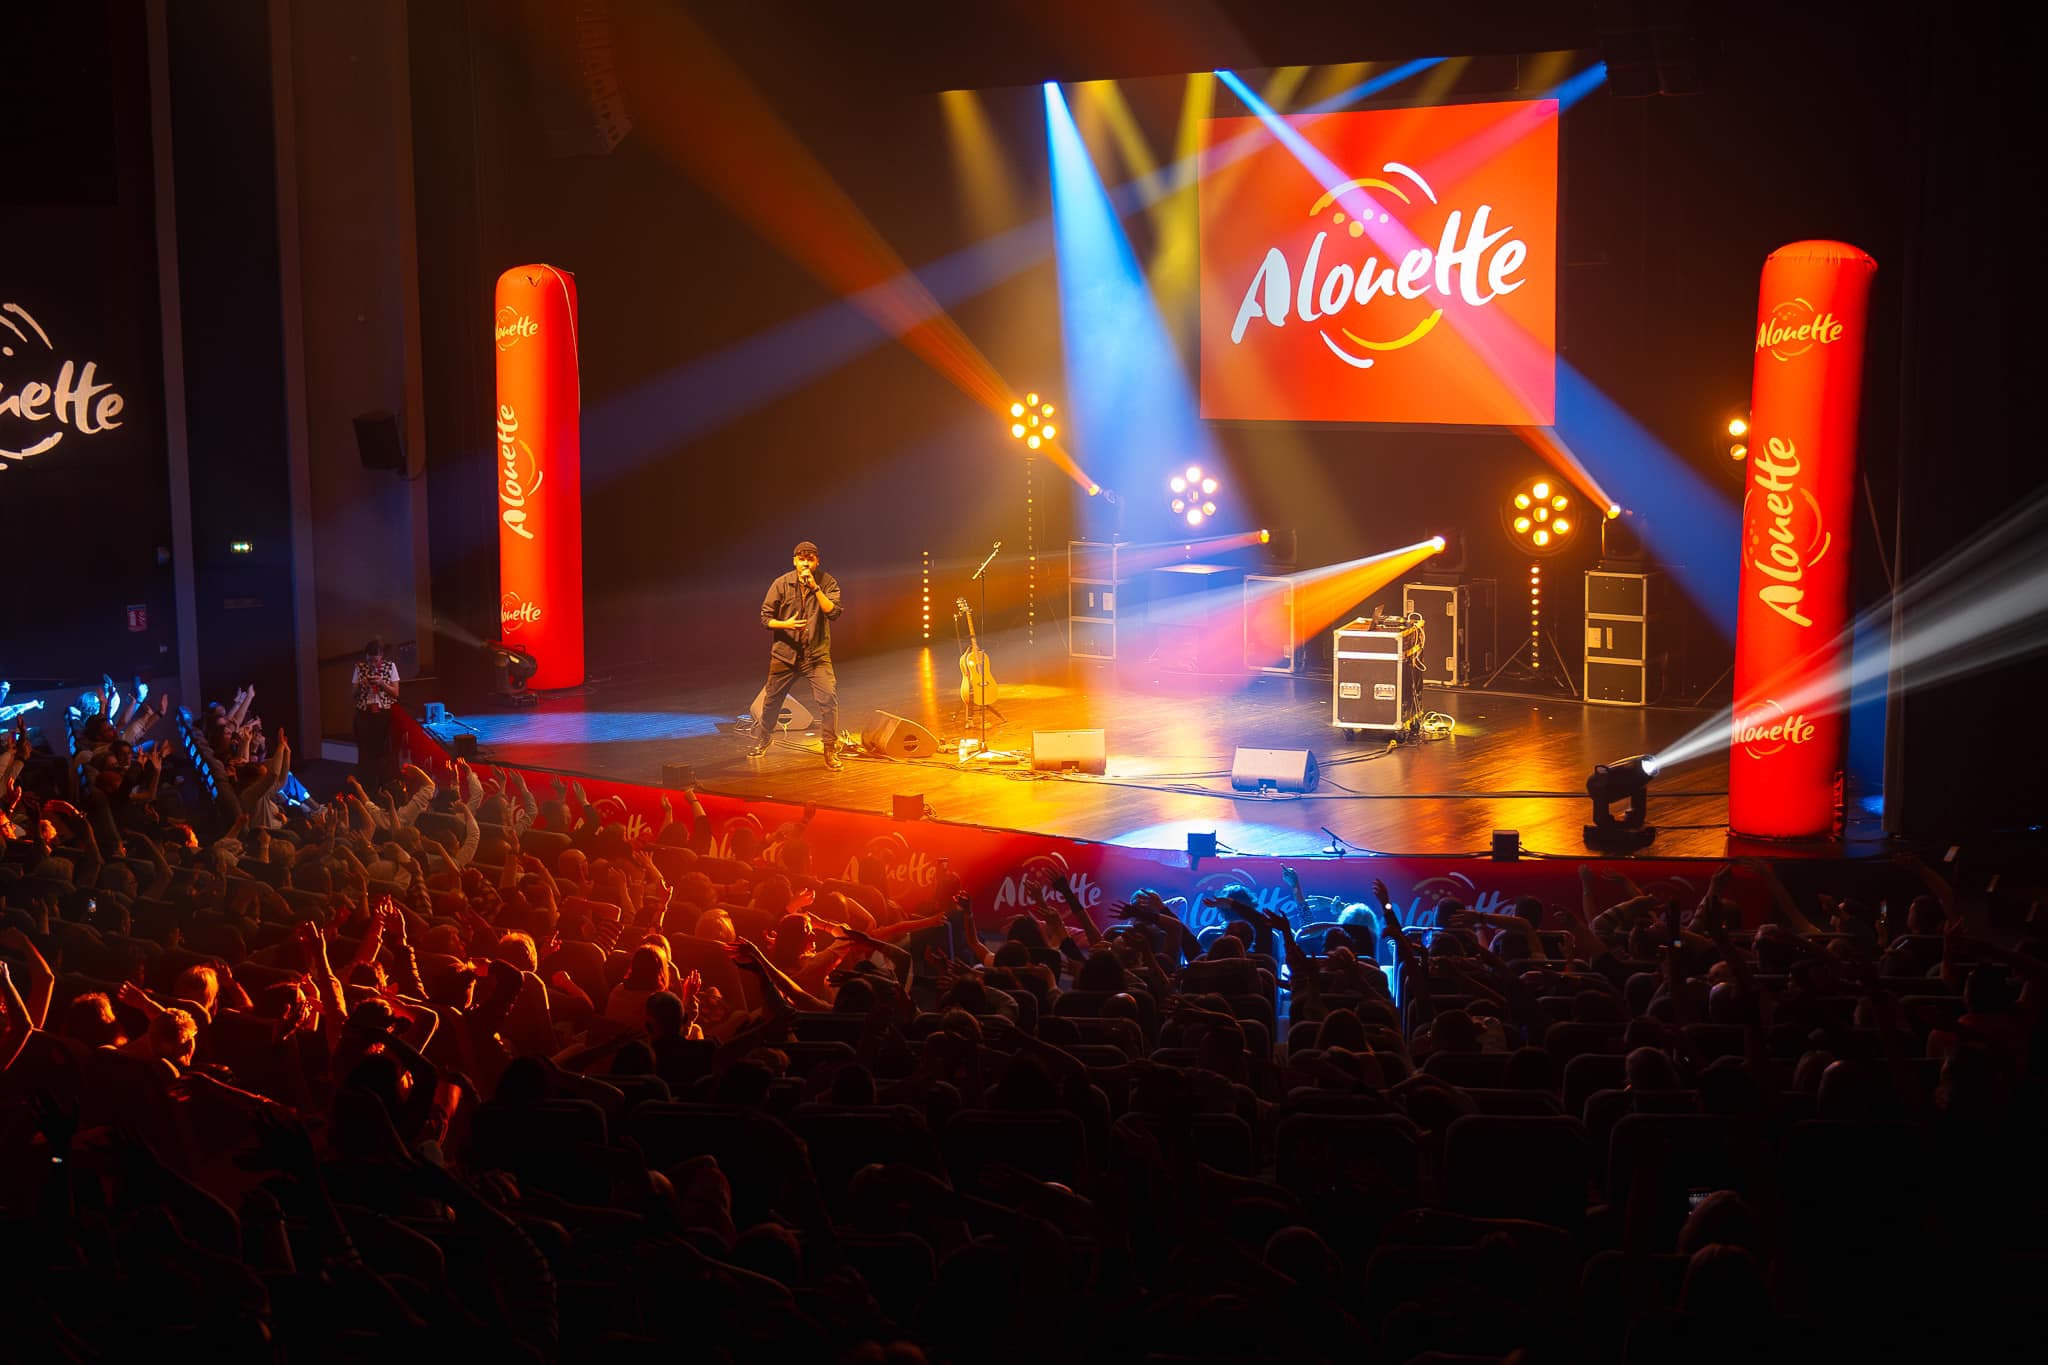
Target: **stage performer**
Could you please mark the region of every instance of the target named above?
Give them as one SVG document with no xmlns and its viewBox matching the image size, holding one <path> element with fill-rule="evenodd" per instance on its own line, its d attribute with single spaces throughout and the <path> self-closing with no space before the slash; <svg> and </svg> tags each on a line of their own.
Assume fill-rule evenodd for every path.
<svg viewBox="0 0 2048 1365">
<path fill-rule="evenodd" d="M 836 771 L 844 767 L 837 751 L 837 704 L 836 679 L 830 655 L 830 622 L 844 611 L 840 588 L 834 576 L 819 569 L 820 557 L 816 544 L 803 540 L 792 550 L 793 569 L 777 577 L 769 586 L 761 606 L 761 622 L 773 633 L 768 681 L 754 708 L 755 743 L 748 757 L 765 755 L 773 741 L 775 720 L 790 689 L 799 677 L 808 679 L 818 713 L 826 768 Z"/>
</svg>

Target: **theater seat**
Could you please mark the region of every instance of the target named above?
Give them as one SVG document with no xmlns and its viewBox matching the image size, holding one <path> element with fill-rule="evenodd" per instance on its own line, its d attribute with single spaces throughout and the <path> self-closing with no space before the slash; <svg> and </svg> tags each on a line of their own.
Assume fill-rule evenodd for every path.
<svg viewBox="0 0 2048 1365">
<path fill-rule="evenodd" d="M 1577 1227 L 1583 1220 L 1587 1202 L 1587 1151 L 1583 1127 L 1576 1118 L 1478 1115 L 1461 1116 L 1450 1125 L 1444 1146 L 1444 1202 L 1456 1211 L 1483 1217 L 1523 1218 L 1568 1229 Z"/>
<path fill-rule="evenodd" d="M 962 1110 L 947 1123 L 941 1140 L 945 1163 L 958 1189 L 978 1188 L 981 1167 L 992 1162 L 1005 1163 L 1042 1179 L 1071 1184 L 1081 1176 L 1086 1164 L 1086 1138 L 1080 1119 L 1066 1112 L 1026 1113 L 986 1110 Z"/>
</svg>

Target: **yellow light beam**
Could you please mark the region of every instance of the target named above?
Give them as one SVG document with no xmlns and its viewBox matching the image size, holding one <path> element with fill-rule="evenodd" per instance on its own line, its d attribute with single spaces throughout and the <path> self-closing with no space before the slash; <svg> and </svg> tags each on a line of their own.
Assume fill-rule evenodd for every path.
<svg viewBox="0 0 2048 1365">
<path fill-rule="evenodd" d="M 963 217 L 969 227 L 980 236 L 991 236 L 1010 227 L 1023 217 L 1017 189 L 1018 178 L 1006 148 L 996 132 L 980 93 L 970 90 L 951 90 L 940 93 L 940 102 L 953 159 Z"/>
</svg>

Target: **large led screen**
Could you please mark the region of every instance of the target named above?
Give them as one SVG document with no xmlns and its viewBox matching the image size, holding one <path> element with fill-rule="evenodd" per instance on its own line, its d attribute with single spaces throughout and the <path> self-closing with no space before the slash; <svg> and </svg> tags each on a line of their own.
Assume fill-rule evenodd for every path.
<svg viewBox="0 0 2048 1365">
<path fill-rule="evenodd" d="M 1485 425 L 1549 425 L 1554 421 L 1557 284 L 1557 101 L 1546 100 L 1330 113 L 1303 117 L 1211 119 L 1205 125 L 1199 198 L 1201 308 L 1200 395 L 1202 416 L 1213 419 Z"/>
</svg>

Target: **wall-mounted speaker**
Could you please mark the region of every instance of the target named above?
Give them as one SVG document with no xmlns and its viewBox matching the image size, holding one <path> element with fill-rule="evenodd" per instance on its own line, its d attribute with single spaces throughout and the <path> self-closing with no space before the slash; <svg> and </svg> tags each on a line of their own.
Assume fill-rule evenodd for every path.
<svg viewBox="0 0 2048 1365">
<path fill-rule="evenodd" d="M 356 441 L 362 467 L 367 470 L 403 473 L 407 469 L 398 420 L 393 414 L 382 412 L 359 414 L 353 420 Z"/>
</svg>

